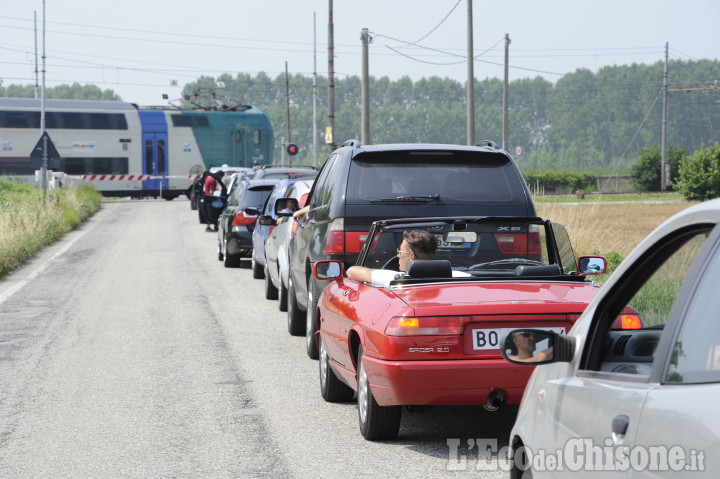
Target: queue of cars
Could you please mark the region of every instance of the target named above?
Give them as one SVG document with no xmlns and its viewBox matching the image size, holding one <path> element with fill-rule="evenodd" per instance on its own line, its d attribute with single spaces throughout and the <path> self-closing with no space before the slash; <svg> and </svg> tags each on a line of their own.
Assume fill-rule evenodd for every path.
<svg viewBox="0 0 720 479">
<path fill-rule="evenodd" d="M 333 152 L 315 178 L 285 182 L 265 205 L 258 223 L 253 250 L 263 246 L 265 294 L 287 312 L 289 334 L 304 335 L 308 356 L 319 359 L 319 390 L 325 401 L 357 400 L 360 433 L 369 440 L 394 438 L 400 428 L 403 407 L 476 404 L 492 411 L 505 404 L 521 404 L 511 439 L 513 465 L 510 477 L 555 477 L 537 464 L 538 451 L 559 450 L 573 437 L 590 438 L 607 447 L 610 436 L 614 447 L 652 443 L 651 438 L 670 445 L 669 432 L 658 432 L 662 419 L 676 413 L 702 441 L 690 441 L 697 449 L 709 441 L 711 452 L 719 446 L 720 428 L 702 406 L 702 394 L 717 398 L 715 365 L 720 354 L 718 334 L 700 335 L 696 331 L 715 331 L 707 316 L 717 297 L 710 292 L 718 269 L 720 199 L 681 215 L 662 226 L 627 259 L 602 290 L 590 277 L 605 272 L 606 260 L 596 255 L 576 258 L 564 227 L 537 216 L 527 187 L 511 156 L 489 141 L 473 146 L 435 145 L 362 145 L 352 140 Z M 434 259 L 414 260 L 386 286 L 375 286 L 346 278 L 347 267 L 357 265 L 397 271 L 403 230 L 422 229 L 436 235 L 438 246 Z M 657 297 L 658 285 L 672 283 L 672 294 Z M 692 405 L 692 414 L 676 406 L 679 399 Z M 696 298 L 711 298 L 707 308 Z"/>
</svg>

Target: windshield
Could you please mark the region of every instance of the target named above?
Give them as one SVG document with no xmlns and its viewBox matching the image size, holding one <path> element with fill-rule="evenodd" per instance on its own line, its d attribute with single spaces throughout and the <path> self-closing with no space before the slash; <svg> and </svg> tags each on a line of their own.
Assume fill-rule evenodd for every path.
<svg viewBox="0 0 720 479">
<path fill-rule="evenodd" d="M 421 155 L 404 151 L 360 154 L 351 164 L 347 196 L 348 203 L 355 204 L 402 202 L 454 204 L 500 204 L 509 205 L 524 204 L 526 200 L 521 182 L 511 161 L 505 156 L 463 152 L 425 152 Z"/>
<path fill-rule="evenodd" d="M 435 259 L 449 259 L 454 269 L 479 276 L 499 273 L 514 274 L 519 265 L 538 266 L 562 263 L 557 272 L 568 272 L 569 267 L 574 271 L 574 256 L 568 242 L 563 238 L 563 257 L 561 261 L 553 239 L 550 223 L 537 220 L 497 218 L 490 220 L 472 220 L 402 223 L 378 229 L 375 236 L 368 239 L 367 254 L 363 263 L 367 267 L 375 268 L 398 269 L 398 264 L 394 259 L 403 240 L 403 231 L 419 229 L 429 231 L 436 237 L 438 244 Z"/>
</svg>

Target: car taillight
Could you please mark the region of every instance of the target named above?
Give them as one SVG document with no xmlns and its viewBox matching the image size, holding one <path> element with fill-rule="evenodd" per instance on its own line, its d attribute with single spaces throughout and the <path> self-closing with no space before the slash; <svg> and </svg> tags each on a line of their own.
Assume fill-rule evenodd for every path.
<svg viewBox="0 0 720 479">
<path fill-rule="evenodd" d="M 298 203 L 299 208 L 301 208 L 305 206 L 307 200 L 308 194 L 309 193 L 306 193 L 302 195 L 301 196 Z"/>
<path fill-rule="evenodd" d="M 344 231 L 344 218 L 337 218 L 331 224 L 328 230 L 323 251 L 326 254 L 360 253 L 367 238 L 368 232 L 348 231 Z"/>
<path fill-rule="evenodd" d="M 447 335 L 462 335 L 465 325 L 471 321 L 471 317 L 467 316 L 456 316 L 454 317 L 396 317 L 392 319 L 386 328 L 385 333 L 390 336 L 424 336 Z"/>
<path fill-rule="evenodd" d="M 642 322 L 639 316 L 635 314 L 621 314 L 620 318 L 622 329 L 642 329 Z"/>
<path fill-rule="evenodd" d="M 243 211 L 239 211 L 234 215 L 232 225 L 235 226 L 247 226 L 253 224 L 256 220 L 257 216 L 246 216 Z"/>
<path fill-rule="evenodd" d="M 297 228 L 297 221 L 293 218 L 291 218 L 290 221 L 292 221 L 290 236 L 293 236 Z"/>
<path fill-rule="evenodd" d="M 502 253 L 515 255 L 532 254 L 541 254 L 539 233 L 535 232 L 530 232 L 528 233 L 498 233 L 494 234 L 495 240 L 499 249 Z"/>
<path fill-rule="evenodd" d="M 269 226 L 268 227 L 268 235 L 269 237 L 272 233 L 274 228 L 275 227 L 271 225 Z"/>
<path fill-rule="evenodd" d="M 324 254 L 343 254 L 345 251 L 345 239 L 344 222 L 343 218 L 336 218 L 331 224 L 328 230 L 323 250 Z"/>
</svg>

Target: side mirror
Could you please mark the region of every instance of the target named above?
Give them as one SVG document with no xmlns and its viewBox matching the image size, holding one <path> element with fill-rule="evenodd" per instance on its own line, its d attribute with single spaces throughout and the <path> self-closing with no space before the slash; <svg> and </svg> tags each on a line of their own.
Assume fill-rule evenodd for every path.
<svg viewBox="0 0 720 479">
<path fill-rule="evenodd" d="M 605 274 L 607 267 L 607 259 L 602 256 L 589 256 L 580 256 L 578 260 L 578 270 L 581 274 L 590 275 L 600 275 Z"/>
<path fill-rule="evenodd" d="M 512 364 L 525 365 L 534 365 L 558 362 L 569 362 L 572 358 L 575 348 L 575 338 L 552 331 L 537 329 L 516 329 L 508 332 L 500 352 L 504 359 Z"/>
<path fill-rule="evenodd" d="M 267 226 L 276 226 L 276 222 L 271 215 L 263 215 L 258 217 L 258 222 L 260 225 Z"/>
<path fill-rule="evenodd" d="M 313 263 L 313 276 L 319 280 L 333 280 L 342 278 L 343 272 L 342 262 L 336 260 L 324 260 Z"/>
</svg>

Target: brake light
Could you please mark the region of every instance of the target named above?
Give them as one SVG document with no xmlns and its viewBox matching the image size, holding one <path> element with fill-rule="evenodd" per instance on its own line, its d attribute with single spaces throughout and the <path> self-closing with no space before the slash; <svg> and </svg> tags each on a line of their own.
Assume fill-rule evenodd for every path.
<svg viewBox="0 0 720 479">
<path fill-rule="evenodd" d="M 467 316 L 449 317 L 396 317 L 392 319 L 386 328 L 385 333 L 390 336 L 425 336 L 448 335 L 462 335 L 465 325 L 471 321 L 471 317 Z"/>
<path fill-rule="evenodd" d="M 344 218 L 338 218 L 333 221 L 328 230 L 323 251 L 326 254 L 360 253 L 367 238 L 368 232 L 348 231 L 344 231 Z"/>
<path fill-rule="evenodd" d="M 306 193 L 302 195 L 301 196 L 298 203 L 300 208 L 304 207 L 306 203 L 308 195 L 308 193 Z"/>
<path fill-rule="evenodd" d="M 635 314 L 621 314 L 620 317 L 622 329 L 642 329 L 642 322 L 639 316 Z"/>
<path fill-rule="evenodd" d="M 530 232 L 528 233 L 510 233 L 494 234 L 495 239 L 498 247 L 502 253 L 515 255 L 530 254 L 541 254 L 539 233 L 535 232 Z"/>
<path fill-rule="evenodd" d="M 275 227 L 271 225 L 269 226 L 268 227 L 268 233 L 267 233 L 269 237 L 272 233 L 274 228 Z"/>
<path fill-rule="evenodd" d="M 292 220 L 291 218 L 292 223 L 291 227 L 290 236 L 293 236 L 297 228 L 297 221 L 293 218 Z"/>
<path fill-rule="evenodd" d="M 324 254 L 341 254 L 345 253 L 344 222 L 343 218 L 336 218 L 331 224 L 328 230 L 323 250 Z"/>
<path fill-rule="evenodd" d="M 249 216 L 251 215 L 246 216 L 242 210 L 240 210 L 234 215 L 232 225 L 235 226 L 247 226 L 253 224 L 256 220 L 257 216 Z"/>
</svg>

